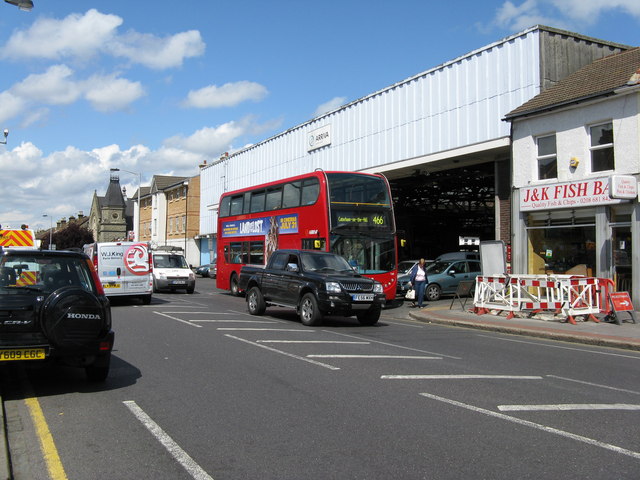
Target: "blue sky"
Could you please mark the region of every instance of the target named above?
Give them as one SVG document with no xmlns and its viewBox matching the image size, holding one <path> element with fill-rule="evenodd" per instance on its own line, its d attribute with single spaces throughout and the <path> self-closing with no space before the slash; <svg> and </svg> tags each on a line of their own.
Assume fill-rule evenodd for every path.
<svg viewBox="0 0 640 480">
<path fill-rule="evenodd" d="M 153 2 L 109 1 L 34 0 L 35 8 L 28 13 L 2 1 L 0 11 L 0 129 L 9 128 L 8 145 L 0 145 L 0 177 L 4 186 L 0 204 L 0 224 L 49 228 L 49 214 L 54 220 L 89 211 L 94 190 L 103 195 L 109 182 L 109 168 L 114 167 L 141 173 L 143 186 L 156 174 L 192 176 L 198 174 L 198 164 L 270 137 L 318 115 L 539 23 L 610 41 L 639 46 L 640 4 L 637 0 L 592 0 L 460 1 L 438 2 L 411 0 L 326 0 L 322 2 L 241 0 L 190 2 L 159 0 Z M 137 190 L 137 177 L 123 172 L 119 175 L 130 196 Z"/>
</svg>

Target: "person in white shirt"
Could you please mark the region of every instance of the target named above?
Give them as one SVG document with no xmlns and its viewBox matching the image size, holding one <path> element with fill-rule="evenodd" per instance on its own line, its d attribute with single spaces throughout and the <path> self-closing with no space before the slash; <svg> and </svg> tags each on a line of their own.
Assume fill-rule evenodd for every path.
<svg viewBox="0 0 640 480">
<path fill-rule="evenodd" d="M 428 283 L 428 280 L 426 270 L 426 262 L 424 258 L 421 258 L 417 264 L 413 267 L 410 273 L 410 281 L 412 286 L 415 291 L 416 295 L 417 308 L 424 308 L 423 302 L 425 290 Z"/>
</svg>

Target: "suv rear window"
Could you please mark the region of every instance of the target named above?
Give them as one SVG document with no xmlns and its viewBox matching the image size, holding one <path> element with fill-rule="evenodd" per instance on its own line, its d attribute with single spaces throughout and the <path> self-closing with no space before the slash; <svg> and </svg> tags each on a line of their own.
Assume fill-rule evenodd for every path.
<svg viewBox="0 0 640 480">
<path fill-rule="evenodd" d="M 49 256 L 45 257 L 25 255 L 11 255 L 0 257 L 0 294 L 15 290 L 29 290 L 38 289 L 44 292 L 51 292 L 65 286 L 74 286 L 95 294 L 90 270 L 86 261 L 82 258 Z"/>
</svg>

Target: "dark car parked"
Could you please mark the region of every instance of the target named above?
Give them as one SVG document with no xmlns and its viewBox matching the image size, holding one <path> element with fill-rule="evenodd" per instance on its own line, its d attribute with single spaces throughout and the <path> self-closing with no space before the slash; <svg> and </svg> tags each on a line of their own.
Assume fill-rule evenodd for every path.
<svg viewBox="0 0 640 480">
<path fill-rule="evenodd" d="M 33 364 L 48 362 L 57 362 L 84 368 L 89 380 L 102 381 L 108 376 L 112 348 L 114 342 L 110 305 L 91 260 L 83 253 L 67 251 L 5 250 L 0 249 L 0 363 L 17 361 Z"/>
</svg>

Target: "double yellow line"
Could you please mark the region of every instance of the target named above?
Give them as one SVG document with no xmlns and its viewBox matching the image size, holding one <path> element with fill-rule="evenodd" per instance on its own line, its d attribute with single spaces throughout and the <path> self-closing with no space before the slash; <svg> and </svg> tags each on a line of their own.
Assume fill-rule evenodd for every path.
<svg viewBox="0 0 640 480">
<path fill-rule="evenodd" d="M 39 441 L 48 472 L 51 480 L 68 480 L 52 436 L 40 405 L 38 399 L 33 396 L 29 396 L 25 401 L 30 413 Z"/>
</svg>

